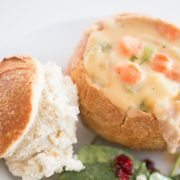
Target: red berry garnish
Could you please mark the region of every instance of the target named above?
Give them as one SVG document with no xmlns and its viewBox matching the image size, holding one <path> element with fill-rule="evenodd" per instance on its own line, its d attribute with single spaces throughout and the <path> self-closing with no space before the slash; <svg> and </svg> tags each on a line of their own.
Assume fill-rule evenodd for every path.
<svg viewBox="0 0 180 180">
<path fill-rule="evenodd" d="M 122 169 L 118 169 L 120 170 L 117 170 L 117 176 L 120 177 L 120 180 L 128 180 L 129 179 L 129 175 L 127 175 Z"/>
<path fill-rule="evenodd" d="M 115 162 L 116 168 L 119 169 L 123 169 L 123 171 L 129 175 L 132 175 L 132 169 L 133 163 L 132 165 L 132 160 L 128 159 L 130 158 L 125 155 L 118 155 L 120 156 L 116 157 Z"/>
<path fill-rule="evenodd" d="M 122 154 L 118 156 L 115 159 L 115 166 L 117 171 L 115 172 L 117 172 L 117 176 L 120 177 L 121 180 L 129 180 L 129 179 L 132 174 L 133 164 L 131 159 L 129 159 L 129 157 L 125 155 Z"/>
<path fill-rule="evenodd" d="M 151 173 L 154 172 L 158 172 L 158 171 L 155 167 L 153 162 L 150 160 L 148 159 L 143 160 L 145 163 L 147 168 Z"/>
</svg>

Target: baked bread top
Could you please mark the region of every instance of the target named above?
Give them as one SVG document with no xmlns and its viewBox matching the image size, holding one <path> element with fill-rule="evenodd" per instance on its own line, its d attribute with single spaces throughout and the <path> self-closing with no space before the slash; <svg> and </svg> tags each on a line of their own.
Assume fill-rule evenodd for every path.
<svg viewBox="0 0 180 180">
<path fill-rule="evenodd" d="M 30 126 L 33 121 L 33 117 L 35 113 L 35 109 L 37 105 L 38 100 L 40 96 L 40 92 L 41 90 L 40 85 L 42 81 L 40 77 L 39 66 L 35 60 L 34 61 L 31 57 L 17 56 L 7 58 L 3 59 L 0 65 L 0 157 L 5 157 L 12 153 L 15 150 L 16 146 L 20 141 Z"/>
</svg>

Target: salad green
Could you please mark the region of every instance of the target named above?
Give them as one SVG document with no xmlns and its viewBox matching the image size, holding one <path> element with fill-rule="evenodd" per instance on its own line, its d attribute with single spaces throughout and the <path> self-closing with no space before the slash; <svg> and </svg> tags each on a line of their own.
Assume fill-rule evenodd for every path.
<svg viewBox="0 0 180 180">
<path fill-rule="evenodd" d="M 97 163 L 95 162 L 102 163 L 108 163 L 114 160 L 115 157 L 120 154 L 125 154 L 131 157 L 129 153 L 125 152 L 125 151 L 118 148 L 111 147 L 100 145 L 86 145 L 82 147 L 79 152 L 78 155 L 79 161 L 80 159 L 82 163 Z"/>
<path fill-rule="evenodd" d="M 88 164 L 84 164 L 86 168 L 83 170 L 79 172 L 66 172 L 61 174 L 59 178 L 59 180 L 118 180 L 118 176 L 117 178 L 115 174 L 115 170 L 113 166 L 114 165 L 112 165 L 108 163 L 92 163 Z"/>
<path fill-rule="evenodd" d="M 174 176 L 175 172 L 179 167 L 179 156 L 177 159 L 177 163 L 176 161 L 175 166 L 173 169 L 173 174 L 171 174 L 169 178 L 163 175 L 158 172 L 153 172 L 149 170 L 145 162 L 142 162 L 136 159 L 129 153 L 127 149 L 123 148 L 112 147 L 108 145 L 102 145 L 102 144 L 101 140 L 96 139 L 93 143 L 93 144 L 82 146 L 77 155 L 79 159 L 80 160 L 81 160 L 85 167 L 86 168 L 79 172 L 70 171 L 64 172 L 63 173 L 59 175 L 58 180 L 119 180 L 119 177 L 116 176 L 116 170 L 115 166 L 114 161 L 116 157 L 122 154 L 127 156 L 132 160 L 133 164 L 133 176 L 129 179 L 134 180 L 138 180 L 144 178 L 142 179 L 149 180 L 180 180 L 180 175 L 178 175 Z"/>
</svg>

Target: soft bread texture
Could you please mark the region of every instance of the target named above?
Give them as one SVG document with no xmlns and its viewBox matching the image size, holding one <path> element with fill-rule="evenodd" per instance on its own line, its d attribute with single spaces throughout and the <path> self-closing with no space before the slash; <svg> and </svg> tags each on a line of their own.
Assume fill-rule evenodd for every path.
<svg viewBox="0 0 180 180">
<path fill-rule="evenodd" d="M 74 157 L 72 144 L 76 143 L 77 141 L 75 133 L 79 110 L 77 91 L 76 87 L 68 76 L 63 76 L 60 68 L 54 64 L 50 63 L 44 66 L 39 63 L 31 57 L 15 56 L 3 60 L 0 64 L 0 136 L 0 153 L 1 157 L 5 158 L 7 166 L 13 175 L 21 177 L 25 180 L 34 180 L 53 175 L 55 172 L 60 173 L 63 169 L 80 171 L 83 167 L 82 163 Z"/>
<path fill-rule="evenodd" d="M 18 145 L 30 126 L 33 120 L 32 120 L 35 113 L 35 109 L 31 107 L 33 106 L 35 107 L 40 96 L 41 82 L 43 82 L 40 73 L 40 68 L 37 62 L 30 57 L 18 56 L 6 58 L 0 63 L 0 157 L 6 157 L 13 153 L 17 145 Z M 36 88 L 36 94 L 34 88 Z"/>
<path fill-rule="evenodd" d="M 118 107 L 113 104 L 110 100 L 106 98 L 102 91 L 95 85 L 93 83 L 86 71 L 84 66 L 83 59 L 84 52 L 86 48 L 87 43 L 89 34 L 94 30 L 101 30 L 103 27 L 103 22 L 100 22 L 91 28 L 84 36 L 76 49 L 68 67 L 67 72 L 72 78 L 77 85 L 79 93 L 79 98 L 81 114 L 83 122 L 91 129 L 98 134 L 106 139 L 116 143 L 119 143 L 134 149 L 139 149 L 162 150 L 167 148 L 167 145 L 162 135 L 162 128 L 166 128 L 166 122 L 161 122 L 157 119 L 153 113 L 148 112 L 144 112 L 141 110 L 132 108 L 125 111 Z M 157 19 L 150 18 L 150 17 L 133 14 L 124 14 L 119 16 L 113 17 L 118 21 L 123 21 L 129 18 L 136 20 L 149 22 L 158 26 L 160 25 L 169 27 L 175 29 L 177 33 L 175 34 L 179 39 L 180 33 L 179 29 L 172 25 Z M 176 142 L 179 136 L 176 136 Z"/>
</svg>

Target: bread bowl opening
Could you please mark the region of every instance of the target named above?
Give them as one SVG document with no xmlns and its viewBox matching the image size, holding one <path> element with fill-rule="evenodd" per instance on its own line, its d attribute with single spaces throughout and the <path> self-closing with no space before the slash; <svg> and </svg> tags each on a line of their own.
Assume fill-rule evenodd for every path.
<svg viewBox="0 0 180 180">
<path fill-rule="evenodd" d="M 169 151 L 174 152 L 178 151 L 180 144 L 180 30 L 172 25 L 163 22 L 157 19 L 152 19 L 147 17 L 128 15 L 117 18 L 110 19 L 106 21 L 101 22 L 101 28 L 93 28 L 88 31 L 88 40 L 84 55 L 84 66 L 89 76 L 96 87 L 100 89 L 107 98 L 116 106 L 126 111 L 131 108 L 140 109 L 145 112 L 153 114 L 160 122 L 164 140 L 166 141 Z"/>
</svg>

